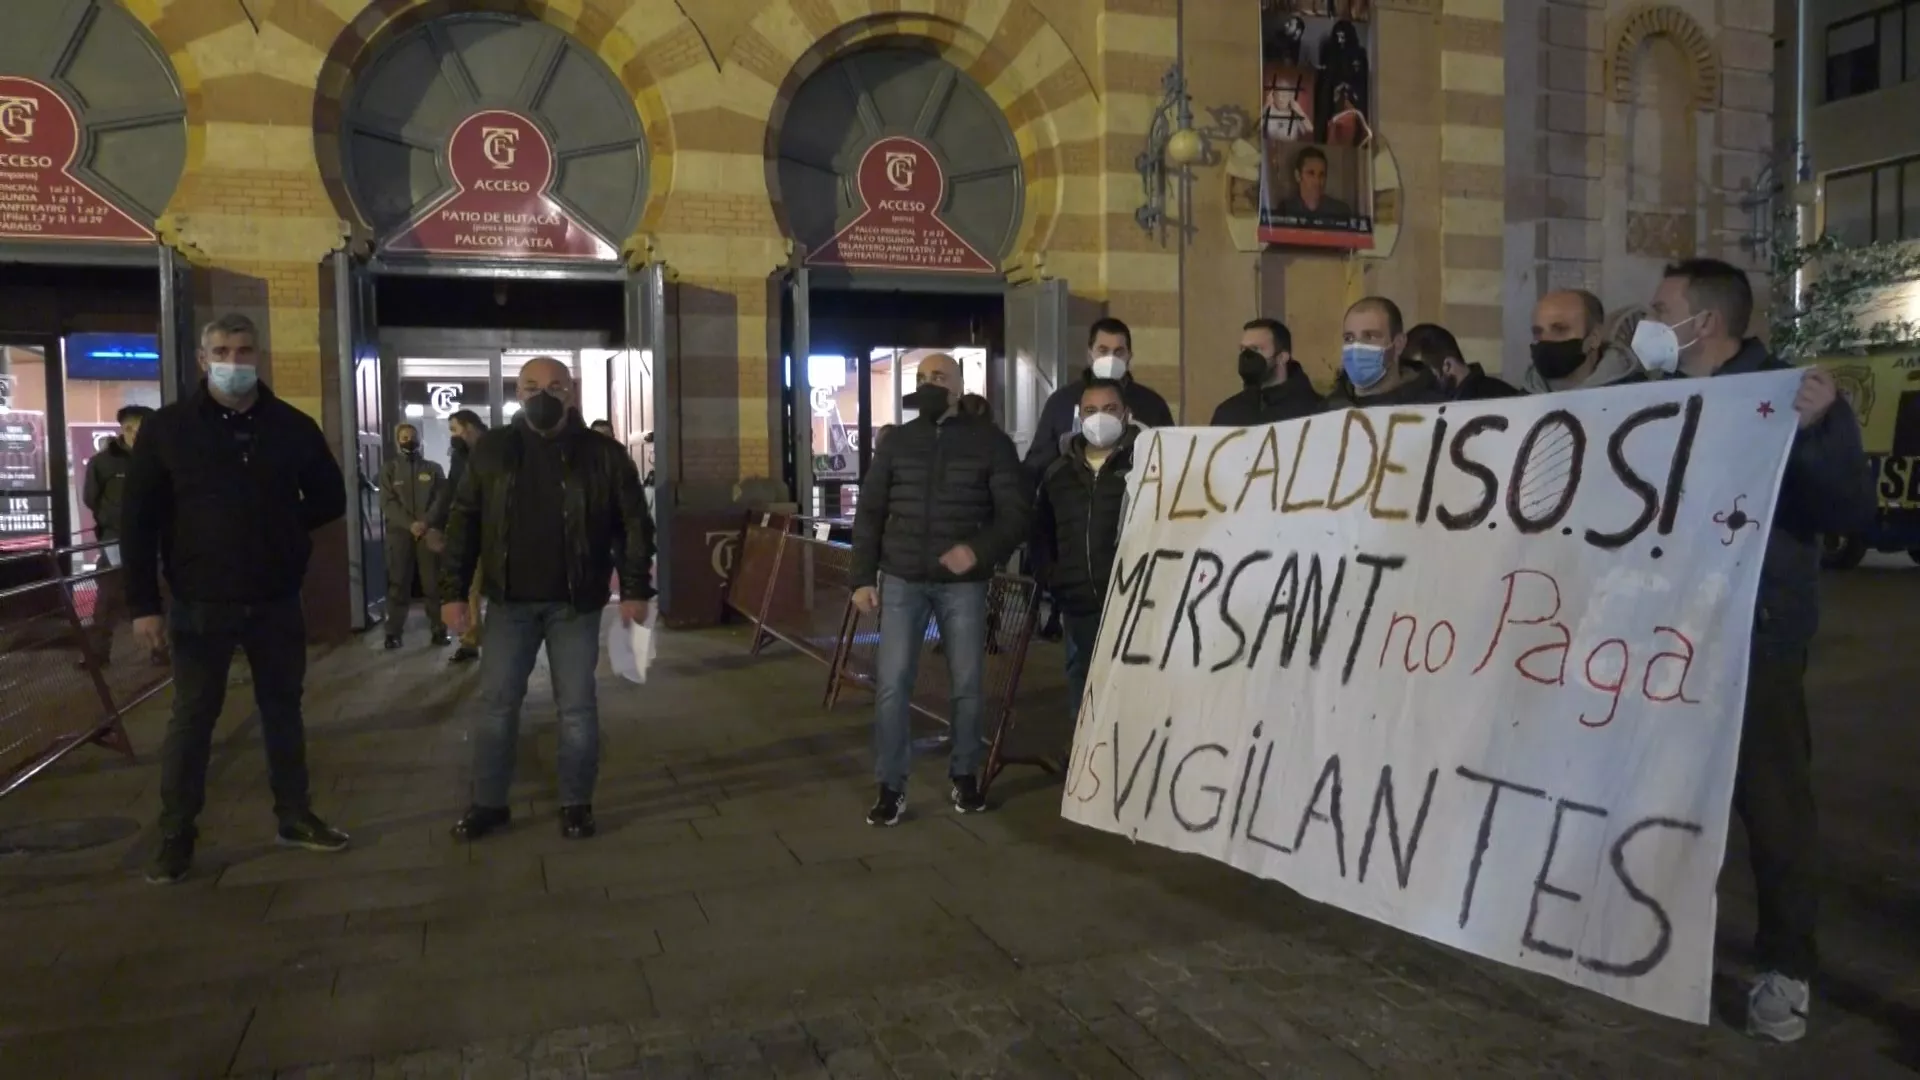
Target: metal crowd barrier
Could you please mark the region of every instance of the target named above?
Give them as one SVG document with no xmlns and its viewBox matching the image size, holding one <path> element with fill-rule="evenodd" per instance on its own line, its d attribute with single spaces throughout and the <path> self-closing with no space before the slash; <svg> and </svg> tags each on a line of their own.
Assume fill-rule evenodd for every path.
<svg viewBox="0 0 1920 1080">
<path fill-rule="evenodd" d="M 96 744 L 134 756 L 121 720 L 125 713 L 163 689 L 171 680 L 171 668 L 135 641 L 126 612 L 124 570 L 96 565 L 106 545 L 94 544 L 0 558 L 9 578 L 26 582 L 0 591 L 0 797 L 10 793 L 81 745 Z M 95 556 L 95 569 L 69 573 L 62 570 L 63 561 L 76 565 L 87 555 Z"/>
<path fill-rule="evenodd" d="M 728 605 L 747 619 L 754 629 L 750 652 L 757 653 L 776 639 L 825 664 L 829 674 L 822 704 L 831 709 L 848 689 L 874 690 L 879 646 L 879 617 L 861 614 L 852 606 L 849 583 L 851 544 L 826 538 L 846 528 L 844 521 L 764 514 L 747 525 L 728 590 Z M 988 596 L 988 637 L 981 720 L 991 744 L 981 787 L 987 788 L 1007 764 L 1027 764 L 1057 773 L 1058 763 L 1040 758 L 1011 756 L 1005 752 L 1006 738 L 1015 724 L 1015 698 L 1036 624 L 1037 588 L 1031 579 L 1003 573 L 990 580 Z M 928 623 L 910 707 L 937 723 L 949 724 L 952 690 L 937 623 Z"/>
</svg>

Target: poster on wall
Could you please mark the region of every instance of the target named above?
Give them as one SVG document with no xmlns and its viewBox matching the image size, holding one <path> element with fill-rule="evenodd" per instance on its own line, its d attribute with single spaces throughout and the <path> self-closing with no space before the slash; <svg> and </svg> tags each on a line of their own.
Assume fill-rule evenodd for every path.
<svg viewBox="0 0 1920 1080">
<path fill-rule="evenodd" d="M 82 143 L 78 117 L 63 97 L 47 84 L 19 76 L 0 76 L 0 238 L 19 240 L 153 242 L 155 234 L 77 177 L 73 171 Z"/>
<path fill-rule="evenodd" d="M 1348 411 L 1255 428 L 1159 428 L 1141 437 L 1063 795 L 1062 816 L 1080 824 L 1224 863 L 1401 930 L 1687 1021 L 1708 1020 L 1716 928 L 1716 891 L 1727 837 L 1757 595 L 1774 505 L 1796 431 L 1797 370 L 1430 407 Z"/>
<path fill-rule="evenodd" d="M 564 208 L 550 192 L 557 175 L 555 153 L 545 133 L 529 117 L 501 110 L 486 110 L 465 118 L 449 137 L 444 160 L 453 188 L 387 241 L 384 250 L 392 253 L 506 260 L 538 259 L 611 261 L 618 256 L 614 247 Z"/>
<path fill-rule="evenodd" d="M 1261 0 L 1261 36 L 1263 85 L 1261 122 L 1262 168 L 1259 240 L 1268 244 L 1361 250 L 1373 248 L 1373 142 L 1372 0 Z"/>
<path fill-rule="evenodd" d="M 11 376 L 0 376 L 0 552 L 41 549 L 51 545 L 52 520 L 47 468 L 46 421 L 44 412 L 9 408 L 5 405 L 12 392 Z"/>
</svg>

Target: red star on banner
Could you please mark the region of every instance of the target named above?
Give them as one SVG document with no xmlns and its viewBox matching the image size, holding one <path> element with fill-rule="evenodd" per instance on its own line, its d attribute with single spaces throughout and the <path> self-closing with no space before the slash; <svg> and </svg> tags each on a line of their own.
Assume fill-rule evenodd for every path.
<svg viewBox="0 0 1920 1080">
<path fill-rule="evenodd" d="M 1763 418 L 1770 418 L 1772 414 L 1776 411 L 1770 401 L 1762 401 L 1755 411 Z"/>
</svg>

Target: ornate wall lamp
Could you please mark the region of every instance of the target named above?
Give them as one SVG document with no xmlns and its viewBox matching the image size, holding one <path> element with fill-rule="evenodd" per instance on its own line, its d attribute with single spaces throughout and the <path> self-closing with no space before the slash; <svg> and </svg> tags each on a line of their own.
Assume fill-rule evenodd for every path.
<svg viewBox="0 0 1920 1080">
<path fill-rule="evenodd" d="M 1210 122 L 1204 127 L 1194 127 L 1192 104 L 1180 63 L 1175 63 L 1162 78 L 1162 97 L 1155 110 L 1143 150 L 1136 158 L 1136 168 L 1142 178 L 1144 201 L 1135 211 L 1136 224 L 1165 246 L 1169 225 L 1177 229 L 1183 242 L 1190 242 L 1196 230 L 1192 220 L 1193 167 L 1217 165 L 1223 159 L 1213 143 L 1239 138 L 1252 128 L 1251 118 L 1243 107 L 1230 105 L 1206 109 Z M 1169 210 L 1169 194 L 1173 199 L 1173 208 Z"/>
</svg>

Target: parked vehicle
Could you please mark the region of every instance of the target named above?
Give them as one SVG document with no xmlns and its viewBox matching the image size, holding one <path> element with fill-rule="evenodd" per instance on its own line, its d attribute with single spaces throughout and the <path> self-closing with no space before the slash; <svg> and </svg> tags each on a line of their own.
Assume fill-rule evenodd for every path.
<svg viewBox="0 0 1920 1080">
<path fill-rule="evenodd" d="M 1920 344 L 1906 349 L 1860 356 L 1825 357 L 1815 362 L 1832 372 L 1836 382 L 1862 424 L 1863 438 L 1879 497 L 1880 513 L 1876 527 L 1863 534 L 1824 537 L 1823 565 L 1831 569 L 1850 569 L 1858 565 L 1869 551 L 1904 552 L 1920 563 Z"/>
</svg>

